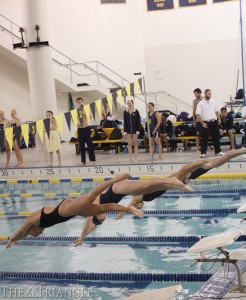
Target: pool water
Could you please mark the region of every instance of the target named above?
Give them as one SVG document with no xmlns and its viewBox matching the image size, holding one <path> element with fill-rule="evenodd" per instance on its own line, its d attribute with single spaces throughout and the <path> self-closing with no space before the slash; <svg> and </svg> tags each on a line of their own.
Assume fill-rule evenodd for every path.
<svg viewBox="0 0 246 300">
<path fill-rule="evenodd" d="M 198 254 L 188 255 L 185 251 L 193 244 L 172 243 L 152 244 L 146 243 L 124 244 L 120 243 L 114 244 L 110 243 L 106 244 L 91 242 L 86 242 L 80 247 L 73 247 L 73 242 L 59 242 L 54 240 L 42 242 L 38 241 L 21 241 L 8 250 L 5 249 L 6 241 L 0 242 L 0 271 L 36 272 L 87 273 L 180 273 L 185 274 L 194 273 L 198 274 L 207 273 L 199 265 L 190 266 Z M 127 215 L 122 219 L 116 222 L 114 214 L 109 214 L 103 225 L 98 227 L 91 235 L 95 237 L 164 236 L 194 236 L 209 235 L 239 228 L 243 229 L 245 225 L 240 223 L 240 218 L 245 215 L 230 214 L 224 215 L 182 215 L 171 216 L 161 215 L 151 216 L 147 215 L 143 220 Z M 37 293 L 43 291 L 42 298 L 51 299 L 85 299 L 92 295 L 91 299 L 126 299 L 131 293 L 145 289 L 160 288 L 177 284 L 173 282 L 89 282 L 55 282 L 17 281 L 0 281 L 0 298 L 10 297 L 10 291 L 14 293 L 13 287 L 18 288 L 16 293 L 22 289 L 27 292 L 31 287 Z M 246 196 L 244 192 L 244 181 L 239 180 L 218 182 L 218 180 L 202 181 L 197 181 L 190 185 L 200 193 L 188 194 L 174 192 L 168 193 L 154 201 L 145 204 L 144 210 L 171 210 L 237 208 L 246 202 Z M 59 193 L 82 192 L 88 192 L 96 183 L 57 183 L 0 185 L 0 194 L 8 193 L 12 195 L 2 198 L 0 204 L 0 211 L 33 211 L 50 204 L 58 204 L 62 197 L 21 197 L 17 194 L 24 193 L 38 194 L 49 192 Z M 63 223 L 46 229 L 42 236 L 60 236 L 75 237 L 80 235 L 85 219 L 77 217 Z M 9 236 L 24 222 L 25 216 L 0 216 L 1 236 Z M 181 282 L 183 290 L 176 299 L 186 299 L 201 286 L 203 282 Z M 220 265 L 205 264 L 203 268 L 210 269 L 208 273 L 214 273 Z M 122 201 L 123 205 L 128 204 L 131 198 L 127 197 Z M 238 248 L 241 243 L 236 243 L 230 248 Z M 209 189 L 211 194 L 203 193 Z M 77 291 L 77 295 L 68 292 Z M 48 286 L 50 290 L 45 290 Z"/>
</svg>

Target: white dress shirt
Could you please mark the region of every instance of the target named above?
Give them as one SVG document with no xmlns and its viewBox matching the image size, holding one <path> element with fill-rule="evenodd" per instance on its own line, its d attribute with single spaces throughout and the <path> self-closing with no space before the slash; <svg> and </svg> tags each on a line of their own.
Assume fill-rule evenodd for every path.
<svg viewBox="0 0 246 300">
<path fill-rule="evenodd" d="M 208 102 L 204 97 L 198 104 L 196 110 L 196 115 L 201 115 L 203 121 L 209 121 L 217 119 L 216 112 L 218 112 L 219 111 L 217 106 L 214 100 L 212 99 L 211 98 Z"/>
</svg>

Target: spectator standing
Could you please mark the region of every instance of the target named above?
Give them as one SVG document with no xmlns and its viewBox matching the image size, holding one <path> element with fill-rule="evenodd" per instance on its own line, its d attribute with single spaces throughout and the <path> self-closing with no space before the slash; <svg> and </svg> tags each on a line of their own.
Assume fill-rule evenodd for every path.
<svg viewBox="0 0 246 300">
<path fill-rule="evenodd" d="M 233 128 L 234 124 L 233 121 L 233 117 L 231 113 L 230 115 L 227 111 L 226 107 L 222 107 L 220 111 L 221 115 L 221 116 L 220 135 L 222 136 L 226 134 L 230 135 L 229 136 L 231 146 L 231 150 L 235 150 L 235 140 L 234 135 L 235 131 Z"/>
<path fill-rule="evenodd" d="M 244 147 L 246 147 L 246 106 L 244 106 L 242 110 L 242 118 L 244 121 Z M 246 157 L 245 153 L 243 156 L 244 160 Z"/>
<path fill-rule="evenodd" d="M 17 161 L 17 164 L 14 166 L 19 168 L 24 167 L 23 156 L 20 149 L 19 145 L 15 136 L 15 134 L 13 134 L 13 144 Z M 21 119 L 17 117 L 17 113 L 16 109 L 12 109 L 11 111 L 11 115 L 12 119 L 10 121 L 10 126 L 14 128 L 14 127 L 23 125 Z M 20 141 L 18 142 L 21 142 L 22 137 L 20 137 Z"/>
<path fill-rule="evenodd" d="M 134 101 L 132 100 L 128 100 L 127 103 L 128 108 L 124 112 L 124 137 L 127 139 L 128 145 L 129 160 L 131 163 L 132 159 L 132 143 L 133 141 L 134 149 L 134 161 L 137 161 L 138 155 L 138 136 L 141 130 L 142 125 L 141 124 L 141 118 L 138 110 L 134 108 Z"/>
<path fill-rule="evenodd" d="M 172 138 L 173 134 L 173 125 L 171 121 L 167 119 L 169 115 L 167 113 L 163 112 L 161 116 L 161 120 L 160 131 L 161 144 L 163 145 L 163 143 L 164 143 L 167 149 L 167 152 L 170 152 L 169 147 L 169 140 Z"/>
<path fill-rule="evenodd" d="M 90 163 L 94 163 L 96 160 L 94 152 L 91 135 L 91 129 L 88 123 L 84 109 L 83 102 L 83 98 L 79 96 L 76 100 L 77 107 L 82 109 L 81 110 L 81 118 L 79 118 L 78 123 L 78 139 L 80 147 L 81 153 L 81 161 L 84 166 L 86 163 L 86 154 L 85 143 L 87 144 L 87 148 L 89 153 L 89 157 Z"/>
<path fill-rule="evenodd" d="M 154 159 L 155 144 L 157 145 L 159 154 L 158 156 L 158 160 L 162 160 L 162 148 L 160 140 L 160 129 L 161 119 L 159 113 L 156 111 L 155 110 L 154 103 L 150 102 L 148 104 L 148 119 L 150 131 L 149 135 L 151 144 L 152 151 L 151 156 L 152 154 L 152 159 Z"/>
<path fill-rule="evenodd" d="M 193 101 L 193 117 L 194 127 L 196 130 L 198 136 L 200 135 L 200 130 L 201 132 L 202 127 L 201 123 L 197 120 L 196 111 L 197 106 L 199 102 L 203 99 L 202 94 L 202 92 L 200 88 L 197 88 L 193 91 L 195 98 Z M 196 140 L 196 151 L 200 151 L 199 150 L 200 139 L 198 138 Z"/>
<path fill-rule="evenodd" d="M 49 138 L 47 134 L 45 135 L 47 148 L 49 153 L 50 166 L 53 166 L 53 152 L 56 152 L 57 154 L 58 162 L 58 166 L 61 166 L 61 159 L 60 142 L 59 133 L 57 129 L 57 124 L 56 120 L 53 116 L 53 112 L 51 111 L 47 111 L 46 114 L 46 118 L 50 118 L 50 136 Z"/>
<path fill-rule="evenodd" d="M 11 125 L 10 126 L 10 121 L 5 118 L 4 116 L 4 112 L 2 111 L 0 111 L 0 130 L 5 130 L 3 129 L 10 127 Z M 9 145 L 6 139 L 6 137 L 4 137 L 4 145 L 6 153 L 6 163 L 5 167 L 7 168 L 9 167 L 10 155 L 10 150 Z M 4 149 L 0 149 L 2 152 L 3 150 Z"/>
<path fill-rule="evenodd" d="M 200 134 L 201 140 L 201 153 L 200 157 L 203 158 L 206 156 L 209 134 L 213 135 L 212 136 L 212 140 L 214 145 L 215 155 L 218 156 L 225 154 L 221 152 L 220 145 L 219 127 L 217 126 L 221 124 L 220 114 L 219 111 L 215 102 L 211 97 L 211 91 L 210 89 L 206 89 L 204 93 L 204 99 L 203 99 L 198 103 L 196 111 L 197 119 L 201 124 L 202 126 Z"/>
</svg>

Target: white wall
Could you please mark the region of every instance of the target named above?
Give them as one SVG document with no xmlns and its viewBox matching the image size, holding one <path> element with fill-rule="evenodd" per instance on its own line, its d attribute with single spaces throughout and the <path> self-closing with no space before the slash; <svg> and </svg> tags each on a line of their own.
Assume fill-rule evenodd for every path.
<svg viewBox="0 0 246 300">
<path fill-rule="evenodd" d="M 241 66 L 239 54 L 239 1 L 234 1 L 218 4 L 213 4 L 208 0 L 208 5 L 190 8 L 182 8 L 168 11 L 148 13 L 144 15 L 144 34 L 145 56 L 147 75 L 148 88 L 153 91 L 160 90 L 166 90 L 170 93 L 187 102 L 191 102 L 194 97 L 192 91 L 198 87 L 202 89 L 211 88 L 214 97 L 221 106 L 223 101 L 229 101 L 230 94 L 235 95 L 236 76 L 237 68 Z M 155 71 L 162 71 L 163 75 L 163 80 L 159 81 L 155 81 Z M 177 1 L 174 2 L 177 8 Z M 242 87 L 241 80 L 239 87 Z"/>
<path fill-rule="evenodd" d="M 147 86 L 149 91 L 164 90 L 188 102 L 193 99 L 193 89 L 199 87 L 203 90 L 210 87 L 220 106 L 223 101 L 229 100 L 229 94 L 235 94 L 236 74 L 237 68 L 240 64 L 239 47 L 239 1 L 229 1 L 219 4 L 212 4 L 212 0 L 208 0 L 208 5 L 186 8 L 178 8 L 178 0 L 175 0 L 175 10 L 152 12 L 146 12 L 146 0 L 127 0 L 127 4 L 111 5 L 101 5 L 99 0 L 47 0 L 48 8 L 47 18 L 50 26 L 50 42 L 52 46 L 79 62 L 98 60 L 110 67 L 117 72 L 130 80 L 134 79 L 133 73 L 138 71 L 147 74 Z M 22 24 L 21 6 L 24 0 L 0 0 L 0 9 L 1 13 L 12 19 L 18 24 Z M 155 71 L 163 71 L 163 80 L 155 81 Z"/>
<path fill-rule="evenodd" d="M 32 115 L 30 104 L 30 99 L 28 79 L 25 63 L 15 62 L 11 59 L 10 61 L 3 53 L 3 49 L 0 48 L 0 109 L 4 111 L 6 119 L 10 119 L 10 113 L 11 109 L 17 109 L 17 113 L 23 122 L 33 120 Z"/>
</svg>

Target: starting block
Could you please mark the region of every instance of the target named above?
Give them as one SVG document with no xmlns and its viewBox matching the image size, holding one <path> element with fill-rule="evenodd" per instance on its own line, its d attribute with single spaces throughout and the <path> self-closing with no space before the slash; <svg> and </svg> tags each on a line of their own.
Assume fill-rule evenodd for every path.
<svg viewBox="0 0 246 300">
<path fill-rule="evenodd" d="M 237 209 L 237 213 L 241 213 L 246 212 L 246 204 Z M 246 217 L 242 218 L 242 219 L 240 223 L 244 222 L 246 219 Z"/>
<path fill-rule="evenodd" d="M 182 290 L 182 286 L 180 285 L 175 285 L 177 286 L 172 286 L 165 288 L 147 291 L 140 293 L 135 294 L 130 296 L 128 299 L 131 300 L 169 300 L 173 299 L 174 296 Z"/>
<path fill-rule="evenodd" d="M 218 234 L 211 236 L 206 237 L 202 239 L 186 251 L 189 253 L 193 253 L 200 252 L 200 257 L 194 261 L 192 265 L 198 262 L 220 262 L 222 265 L 226 263 L 232 263 L 236 268 L 238 276 L 238 281 L 239 289 L 241 290 L 243 289 L 242 280 L 242 273 L 240 267 L 237 262 L 240 260 L 246 260 L 246 249 L 238 249 L 231 252 L 227 251 L 224 247 L 233 243 L 237 238 L 243 234 L 243 230 L 235 230 L 229 232 Z M 215 248 L 220 252 L 218 253 L 225 256 L 221 258 L 206 258 L 205 251 L 210 250 Z"/>
</svg>

